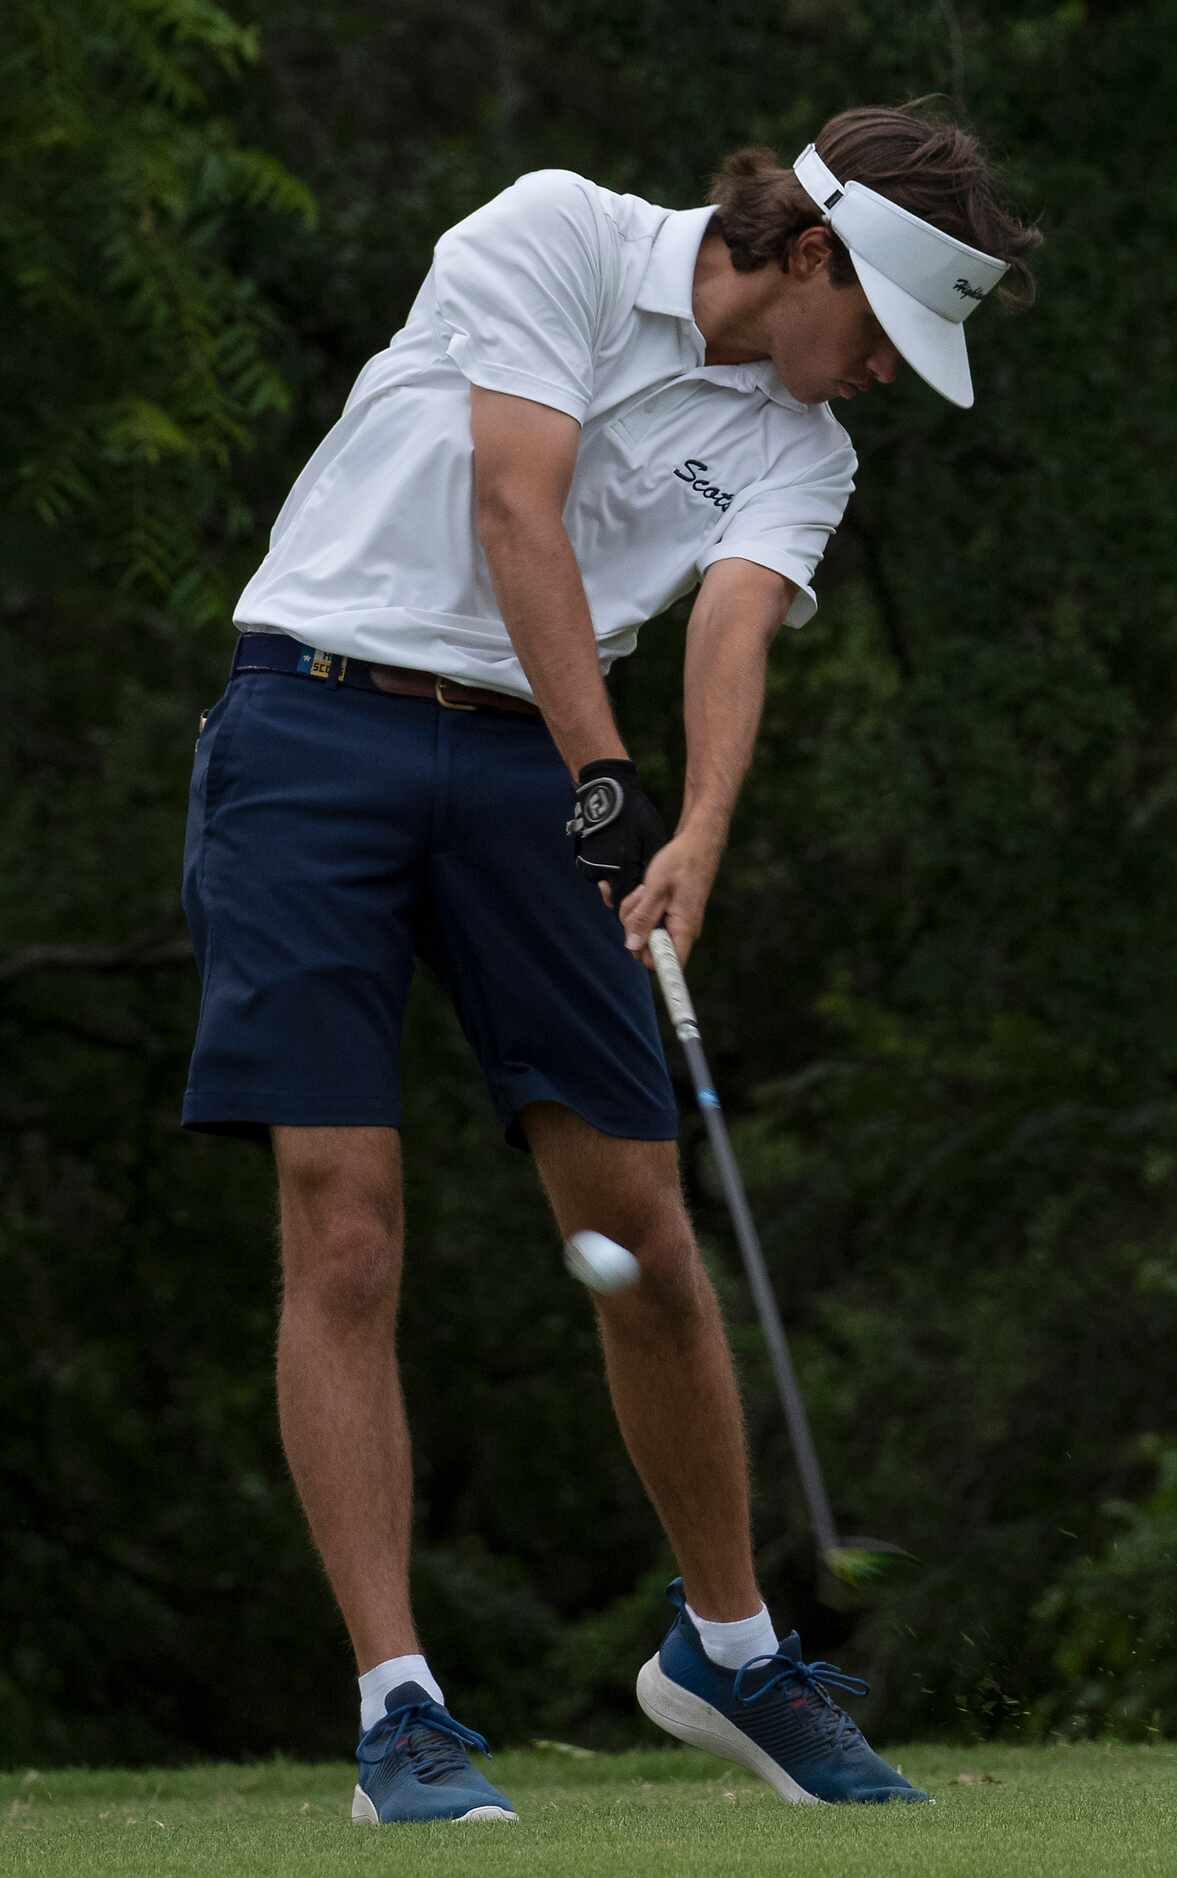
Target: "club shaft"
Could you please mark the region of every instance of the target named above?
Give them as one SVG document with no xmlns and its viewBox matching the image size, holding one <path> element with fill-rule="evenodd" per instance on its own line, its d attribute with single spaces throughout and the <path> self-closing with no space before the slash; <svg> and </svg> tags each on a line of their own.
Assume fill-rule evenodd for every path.
<svg viewBox="0 0 1177 1878">
<path fill-rule="evenodd" d="M 680 965 L 669 935 L 660 928 L 650 939 L 661 988 L 688 1065 L 763 1332 L 786 1419 L 819 1553 L 826 1555 L 837 1546 L 837 1538 L 830 1503 L 801 1391 L 744 1187 L 702 1045 L 700 1033 Z"/>
</svg>

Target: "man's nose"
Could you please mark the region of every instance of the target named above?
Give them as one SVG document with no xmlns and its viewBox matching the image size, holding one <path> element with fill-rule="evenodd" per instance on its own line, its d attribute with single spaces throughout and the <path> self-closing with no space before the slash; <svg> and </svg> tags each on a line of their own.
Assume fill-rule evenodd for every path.
<svg viewBox="0 0 1177 1878">
<path fill-rule="evenodd" d="M 884 341 L 876 348 L 867 361 L 867 368 L 873 378 L 883 384 L 890 384 L 894 379 L 899 367 L 900 359 L 896 348 L 888 341 Z"/>
</svg>

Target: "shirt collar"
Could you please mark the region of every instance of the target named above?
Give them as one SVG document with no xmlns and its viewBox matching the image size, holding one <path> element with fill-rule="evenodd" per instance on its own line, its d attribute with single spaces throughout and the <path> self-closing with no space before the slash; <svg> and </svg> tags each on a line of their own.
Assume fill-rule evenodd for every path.
<svg viewBox="0 0 1177 1878">
<path fill-rule="evenodd" d="M 693 321 L 692 297 L 695 266 L 703 237 L 715 211 L 710 207 L 668 212 L 652 242 L 646 270 L 634 304 L 640 309 Z"/>
<path fill-rule="evenodd" d="M 777 375 L 771 361 L 766 359 L 749 364 L 746 369 L 750 375 L 750 381 L 758 386 L 768 398 L 788 409 L 795 411 L 804 411 L 807 407 L 795 398 Z"/>
<path fill-rule="evenodd" d="M 693 294 L 694 273 L 700 246 L 716 210 L 708 207 L 668 212 L 653 240 L 645 273 L 634 303 L 641 310 L 668 315 L 688 322 L 694 331 Z M 769 399 L 791 410 L 803 409 L 775 373 L 770 359 L 738 366 L 705 368 L 711 373 L 725 372 L 742 389 L 759 388 Z"/>
</svg>

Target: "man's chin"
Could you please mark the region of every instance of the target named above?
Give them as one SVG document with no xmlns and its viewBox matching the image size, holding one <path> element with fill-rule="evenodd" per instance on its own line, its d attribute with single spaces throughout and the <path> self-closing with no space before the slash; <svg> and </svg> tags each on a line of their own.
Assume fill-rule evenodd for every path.
<svg viewBox="0 0 1177 1878">
<path fill-rule="evenodd" d="M 798 402 L 807 406 L 814 407 L 822 405 L 837 397 L 845 395 L 840 385 L 826 386 L 817 389 L 811 385 L 796 386 L 788 382 L 778 370 L 776 375 L 788 394 Z"/>
</svg>

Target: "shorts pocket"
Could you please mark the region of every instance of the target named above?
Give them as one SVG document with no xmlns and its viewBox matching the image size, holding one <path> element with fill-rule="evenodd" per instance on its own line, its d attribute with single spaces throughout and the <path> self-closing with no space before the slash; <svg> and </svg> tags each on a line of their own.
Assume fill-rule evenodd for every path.
<svg viewBox="0 0 1177 1878">
<path fill-rule="evenodd" d="M 240 711 L 242 688 L 239 681 L 230 685 L 213 706 L 200 714 L 189 793 L 185 834 L 183 873 L 185 911 L 193 900 L 202 880 L 209 822 L 213 813 L 227 753 Z"/>
</svg>

